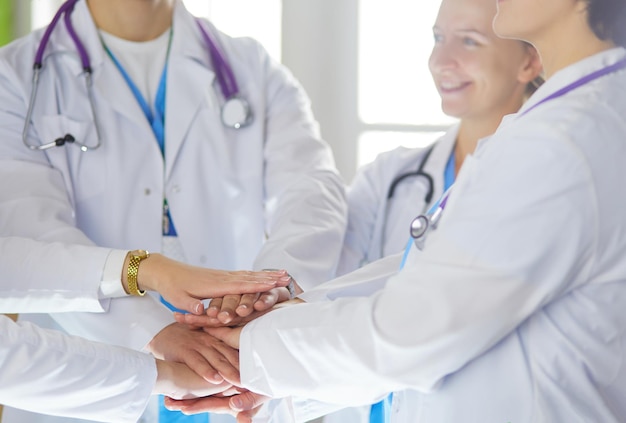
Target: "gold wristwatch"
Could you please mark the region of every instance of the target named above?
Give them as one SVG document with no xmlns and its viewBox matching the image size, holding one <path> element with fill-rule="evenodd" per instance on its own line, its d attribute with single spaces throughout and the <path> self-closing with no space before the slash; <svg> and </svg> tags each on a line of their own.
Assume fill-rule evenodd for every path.
<svg viewBox="0 0 626 423">
<path fill-rule="evenodd" d="M 130 259 L 127 270 L 127 276 L 128 290 L 130 295 L 139 296 L 145 295 L 145 291 L 139 289 L 137 280 L 139 265 L 141 261 L 149 257 L 149 252 L 145 250 L 135 250 L 130 252 Z"/>
</svg>

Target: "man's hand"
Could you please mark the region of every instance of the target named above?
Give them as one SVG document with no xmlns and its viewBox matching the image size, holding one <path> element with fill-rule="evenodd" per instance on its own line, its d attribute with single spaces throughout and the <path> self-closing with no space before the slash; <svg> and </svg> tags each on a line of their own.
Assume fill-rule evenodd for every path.
<svg viewBox="0 0 626 423">
<path fill-rule="evenodd" d="M 148 349 L 156 358 L 183 363 L 207 381 L 216 384 L 225 380 L 234 385 L 240 384 L 238 351 L 230 347 L 220 340 L 201 330 L 193 330 L 185 325 L 174 323 L 160 331 L 148 345 Z"/>
<path fill-rule="evenodd" d="M 174 316 L 177 322 L 182 323 L 196 327 L 210 327 L 233 326 L 242 325 L 268 312 L 278 303 L 289 300 L 290 294 L 286 288 L 282 287 L 276 288 L 262 294 L 230 295 L 212 300 L 205 315 L 181 314 L 176 312 Z"/>
<path fill-rule="evenodd" d="M 295 280 L 291 279 L 289 288 L 275 288 L 266 292 L 240 295 L 227 295 L 222 298 L 213 298 L 206 311 L 206 315 L 210 318 L 218 319 L 214 323 L 206 326 L 219 326 L 217 322 L 231 326 L 241 324 L 249 321 L 263 314 L 277 304 L 291 299 L 293 295 L 298 295 L 303 292 Z M 277 269 L 265 269 L 274 271 Z"/>
<path fill-rule="evenodd" d="M 253 418 L 258 412 L 261 406 L 271 398 L 248 391 L 247 391 L 228 397 L 212 397 L 183 400 L 177 400 L 170 398 L 165 398 L 165 404 L 166 408 L 176 411 L 180 411 L 186 414 L 193 414 L 207 412 L 225 414 L 230 414 L 237 417 L 237 423 L 251 423 Z"/>
<path fill-rule="evenodd" d="M 177 308 L 196 314 L 203 314 L 204 308 L 201 300 L 211 298 L 221 297 L 231 294 L 251 294 L 264 292 L 276 287 L 288 286 L 292 278 L 284 270 L 270 271 L 225 271 L 192 266 L 170 259 L 158 253 L 154 253 L 140 263 L 137 279 L 139 289 L 157 291 L 170 303 Z M 122 273 L 122 283 L 127 291 L 127 272 L 129 257 L 127 257 Z"/>
<path fill-rule="evenodd" d="M 185 399 L 203 397 L 218 394 L 232 390 L 232 386 L 229 382 L 224 382 L 217 384 L 210 383 L 193 371 L 186 365 L 182 363 L 173 362 L 156 359 L 157 375 L 157 379 L 152 394 L 159 394 L 178 399 Z"/>
<path fill-rule="evenodd" d="M 209 327 L 238 326 L 243 325 L 263 315 L 272 310 L 304 302 L 300 298 L 289 299 L 290 295 L 289 291 L 285 288 L 276 288 L 261 295 L 260 299 L 253 303 L 253 308 L 246 303 L 246 307 L 240 311 L 240 304 L 244 301 L 250 301 L 252 297 L 243 298 L 247 296 L 228 296 L 223 299 L 216 299 L 212 301 L 206 315 L 198 315 L 174 313 L 175 320 L 180 323 L 186 324 L 196 328 L 201 327 Z M 220 307 L 220 312 L 217 311 L 217 307 Z M 298 286 L 298 292 L 303 292 L 301 291 Z"/>
</svg>

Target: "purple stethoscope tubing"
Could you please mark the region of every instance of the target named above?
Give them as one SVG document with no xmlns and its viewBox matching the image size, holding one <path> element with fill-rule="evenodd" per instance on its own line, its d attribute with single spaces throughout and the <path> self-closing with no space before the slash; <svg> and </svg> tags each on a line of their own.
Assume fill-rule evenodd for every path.
<svg viewBox="0 0 626 423">
<path fill-rule="evenodd" d="M 92 69 L 87 51 L 77 35 L 70 18 L 76 3 L 80 0 L 67 0 L 60 7 L 45 31 L 36 52 L 33 65 L 32 89 L 22 134 L 22 141 L 29 149 L 39 151 L 71 143 L 76 145 L 83 151 L 95 150 L 101 146 L 101 137 L 100 124 L 95 111 L 92 89 Z M 96 145 L 89 146 L 78 141 L 71 134 L 67 134 L 49 143 L 39 145 L 29 144 L 27 137 L 37 96 L 40 74 L 43 68 L 43 56 L 51 35 L 62 16 L 67 31 L 75 46 L 81 61 L 86 83 L 87 93 L 97 137 Z M 248 102 L 239 96 L 239 89 L 233 72 L 217 46 L 210 37 L 198 19 L 198 26 L 209 51 L 211 60 L 215 67 L 219 86 L 226 100 L 222 110 L 222 120 L 225 125 L 237 129 L 246 126 L 252 121 L 252 115 Z M 224 112 L 230 110 L 230 114 Z"/>
<path fill-rule="evenodd" d="M 239 88 L 232 70 L 228 64 L 224 56 L 213 40 L 209 36 L 206 30 L 198 18 L 196 22 L 205 43 L 208 48 L 211 60 L 216 69 L 216 76 L 223 95 L 226 100 L 222 108 L 221 118 L 224 125 L 235 129 L 239 129 L 250 124 L 252 120 L 252 116 L 251 109 L 248 102 L 239 95 Z"/>
</svg>

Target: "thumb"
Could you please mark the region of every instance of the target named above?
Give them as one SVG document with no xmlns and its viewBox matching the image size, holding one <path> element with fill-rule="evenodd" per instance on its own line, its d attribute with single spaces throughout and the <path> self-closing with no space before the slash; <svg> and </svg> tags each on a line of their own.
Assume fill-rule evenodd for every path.
<svg viewBox="0 0 626 423">
<path fill-rule="evenodd" d="M 229 402 L 231 409 L 238 411 L 245 411 L 252 410 L 258 407 L 270 399 L 268 397 L 248 391 L 237 395 L 232 396 Z"/>
<path fill-rule="evenodd" d="M 173 295 L 175 296 L 161 294 L 162 298 L 170 305 L 179 310 L 185 311 L 192 314 L 196 315 L 200 315 L 204 314 L 204 304 L 198 299 L 185 294 L 181 295 Z"/>
</svg>

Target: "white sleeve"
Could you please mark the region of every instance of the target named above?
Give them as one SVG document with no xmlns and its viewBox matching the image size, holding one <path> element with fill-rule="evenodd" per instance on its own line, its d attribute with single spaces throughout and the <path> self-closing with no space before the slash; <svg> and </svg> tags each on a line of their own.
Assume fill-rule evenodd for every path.
<svg viewBox="0 0 626 423">
<path fill-rule="evenodd" d="M 316 302 L 330 300 L 343 297 L 360 297 L 369 296 L 383 288 L 386 284 L 388 279 L 399 271 L 403 253 L 389 256 L 371 263 L 353 272 L 349 273 L 331 281 L 327 282 L 297 296 L 307 302 Z"/>
<path fill-rule="evenodd" d="M 39 242 L 31 239 L 16 237 L 0 237 L 0 313 L 39 313 L 72 311 L 103 312 L 108 308 L 108 298 L 114 295 L 116 289 L 112 288 L 103 293 L 103 268 L 108 257 L 121 255 L 125 257 L 126 252 L 93 246 L 73 245 L 56 242 Z M 117 283 L 122 290 L 120 278 L 118 273 Z M 121 273 L 121 267 L 116 271 Z"/>
<path fill-rule="evenodd" d="M 312 114 L 309 100 L 301 86 L 283 66 L 271 60 L 265 51 L 259 51 L 264 60 L 263 71 L 268 75 L 266 85 L 268 100 L 266 139 L 264 151 L 265 173 L 267 239 L 255 261 L 254 268 L 283 268 L 290 272 L 304 290 L 333 278 L 344 236 L 347 216 L 344 184 L 335 166 L 330 146 L 320 137 L 318 125 Z"/>
<path fill-rule="evenodd" d="M 422 254 L 415 255 L 399 273 L 391 278 L 383 290 L 370 297 L 346 298 L 279 309 L 248 324 L 241 333 L 240 352 L 242 384 L 250 390 L 274 397 L 294 395 L 332 403 L 340 400 L 346 405 L 374 401 L 385 393 L 410 388 L 424 392 L 433 389 L 445 376 L 455 372 L 510 334 L 530 316 L 549 302 L 566 294 L 588 279 L 593 260 L 597 234 L 590 230 L 598 221 L 592 182 L 582 155 L 567 143 L 544 137 L 556 129 L 537 127 L 538 132 L 522 139 L 494 140 L 479 166 L 475 157 L 465 163 L 438 229 L 432 233 Z M 564 218 L 564 211 L 577 209 Z M 533 164 L 532 172 L 527 171 L 530 160 Z"/>
<path fill-rule="evenodd" d="M 368 261 L 368 253 L 376 230 L 380 230 L 376 226 L 379 219 L 378 213 L 380 208 L 380 202 L 386 200 L 381 190 L 380 185 L 383 178 L 378 169 L 387 165 L 386 161 L 381 161 L 380 155 L 377 160 L 359 170 L 347 192 L 348 210 L 348 224 L 337 270 L 337 275 L 340 276 L 359 268 Z"/>
<path fill-rule="evenodd" d="M 116 347 L 90 342 L 53 331 L 42 329 L 28 323 L 16 323 L 0 315 L 0 400 L 5 405 L 39 413 L 107 422 L 136 422 L 145 408 L 156 380 L 156 367 L 154 358 L 147 354 Z"/>
</svg>

